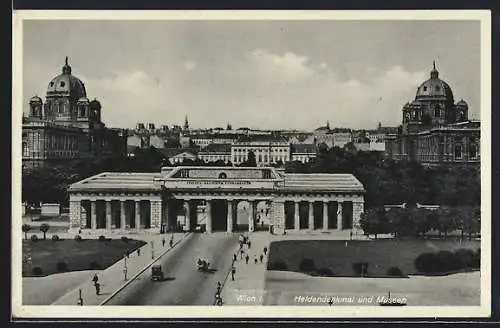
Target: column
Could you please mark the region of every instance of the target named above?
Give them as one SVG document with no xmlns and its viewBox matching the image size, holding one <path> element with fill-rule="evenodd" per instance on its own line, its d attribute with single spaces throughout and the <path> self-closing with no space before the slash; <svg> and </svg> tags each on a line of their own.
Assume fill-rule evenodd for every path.
<svg viewBox="0 0 500 328">
<path fill-rule="evenodd" d="M 95 230 L 97 227 L 97 223 L 96 206 L 96 202 L 95 200 L 91 200 L 90 202 L 91 206 L 91 229 Z"/>
<path fill-rule="evenodd" d="M 210 200 L 206 200 L 206 207 L 205 211 L 206 219 L 206 232 L 208 233 L 212 233 L 212 201 Z"/>
<path fill-rule="evenodd" d="M 136 229 L 140 229 L 141 227 L 141 221 L 140 204 L 140 200 L 136 200 L 135 203 L 135 227 Z"/>
<path fill-rule="evenodd" d="M 361 213 L 365 212 L 364 211 L 364 202 L 361 200 L 357 200 L 353 202 L 353 222 L 352 227 L 353 225 L 353 230 L 361 230 L 360 221 L 361 217 Z"/>
<path fill-rule="evenodd" d="M 169 213 L 168 206 L 168 200 L 165 200 L 162 205 L 162 212 L 161 225 L 163 228 L 165 233 L 169 230 L 170 226 L 169 221 L 169 216 L 168 218 Z"/>
<path fill-rule="evenodd" d="M 323 204 L 323 231 L 327 231 L 328 229 L 328 201 L 324 201 Z"/>
<path fill-rule="evenodd" d="M 160 228 L 162 211 L 162 203 L 161 199 L 153 199 L 155 200 L 150 200 L 150 228 L 158 229 Z"/>
<path fill-rule="evenodd" d="M 228 208 L 227 211 L 227 232 L 232 233 L 233 229 L 233 200 L 228 200 L 227 203 Z"/>
<path fill-rule="evenodd" d="M 343 229 L 342 224 L 343 223 L 342 216 L 342 202 L 338 201 L 337 204 L 338 204 L 337 213 L 337 230 L 341 230 Z"/>
<path fill-rule="evenodd" d="M 184 202 L 185 214 L 185 229 L 186 231 L 190 231 L 191 229 L 191 220 L 190 209 L 190 205 L 189 200 L 187 200 Z"/>
<path fill-rule="evenodd" d="M 285 213 L 284 208 L 285 203 L 284 201 L 280 199 L 273 202 L 270 212 L 270 216 L 272 220 L 273 228 L 274 233 L 279 234 L 284 234 L 285 232 Z"/>
<path fill-rule="evenodd" d="M 125 206 L 125 202 L 126 201 L 122 200 L 120 202 L 120 227 L 121 229 L 125 229 L 126 227 L 126 219 Z"/>
<path fill-rule="evenodd" d="M 299 206 L 300 202 L 299 201 L 295 201 L 294 221 L 294 227 L 296 231 L 299 231 L 300 229 L 300 215 Z"/>
<path fill-rule="evenodd" d="M 313 206 L 314 202 L 313 201 L 309 201 L 309 210 L 308 225 L 308 229 L 310 230 L 314 230 L 314 211 Z"/>
<path fill-rule="evenodd" d="M 109 201 L 106 201 L 106 229 L 111 229 L 112 227 L 112 220 L 111 205 L 111 201 L 107 200 Z"/>
<path fill-rule="evenodd" d="M 256 201 L 252 200 L 254 201 L 250 201 L 251 209 L 251 215 L 249 219 L 249 232 L 253 232 L 254 231 L 254 227 L 256 212 L 257 209 L 256 208 L 257 206 Z"/>
<path fill-rule="evenodd" d="M 70 214 L 70 228 L 75 229 L 79 229 L 82 227 L 81 218 L 81 201 L 79 200 L 71 200 L 70 198 L 70 208 L 69 206 Z"/>
</svg>

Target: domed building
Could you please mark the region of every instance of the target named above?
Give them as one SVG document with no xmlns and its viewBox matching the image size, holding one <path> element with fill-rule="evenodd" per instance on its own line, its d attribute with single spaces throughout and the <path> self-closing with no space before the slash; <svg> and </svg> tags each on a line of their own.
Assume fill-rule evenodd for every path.
<svg viewBox="0 0 500 328">
<path fill-rule="evenodd" d="M 32 97 L 29 102 L 29 112 L 27 117 L 23 117 L 22 145 L 23 149 L 23 166 L 38 166 L 53 162 L 116 155 L 126 155 L 126 137 L 121 129 L 108 129 L 101 120 L 101 104 L 97 99 L 89 101 L 84 83 L 78 78 L 72 74 L 72 70 L 67 58 L 60 74 L 51 79 L 47 86 L 45 104 L 39 96 Z"/>
<path fill-rule="evenodd" d="M 417 89 L 415 99 L 402 107 L 402 123 L 397 133 L 388 136 L 386 152 L 388 157 L 397 160 L 407 160 L 430 164 L 460 163 L 467 164 L 480 162 L 479 146 L 480 142 L 480 122 L 469 120 L 469 109 L 467 104 L 463 99 L 455 103 L 452 90 L 448 83 L 441 79 L 434 63 L 430 74 L 430 78 L 421 84 Z"/>
</svg>

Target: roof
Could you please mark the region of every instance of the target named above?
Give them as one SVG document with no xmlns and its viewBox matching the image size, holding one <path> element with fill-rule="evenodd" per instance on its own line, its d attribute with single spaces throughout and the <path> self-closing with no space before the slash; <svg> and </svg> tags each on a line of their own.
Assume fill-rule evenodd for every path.
<svg viewBox="0 0 500 328">
<path fill-rule="evenodd" d="M 182 153 L 190 153 L 194 155 L 196 155 L 198 151 L 197 149 L 193 148 L 162 148 L 158 149 L 155 149 L 163 155 L 168 158 L 178 155 Z"/>
<path fill-rule="evenodd" d="M 258 142 L 279 142 L 283 143 L 288 142 L 287 138 L 283 136 L 278 136 L 267 134 L 257 134 L 253 135 L 246 135 L 239 137 L 236 143 Z"/>
<path fill-rule="evenodd" d="M 100 190 L 125 190 L 156 191 L 161 190 L 161 187 L 154 184 L 154 178 L 162 176 L 160 173 L 139 173 L 117 172 L 104 172 L 72 184 L 67 191 L 72 192 Z"/>
<path fill-rule="evenodd" d="M 316 146 L 313 144 L 296 144 L 292 145 L 292 153 L 316 153 Z"/>
<path fill-rule="evenodd" d="M 202 152 L 205 153 L 231 153 L 231 144 L 226 143 L 224 144 L 210 144 L 201 150 L 200 153 Z"/>
<path fill-rule="evenodd" d="M 365 192 L 364 188 L 360 181 L 352 174 L 329 174 L 325 173 L 303 174 L 296 174 L 286 173 L 283 187 L 279 189 L 294 191 L 294 190 L 317 191 L 335 191 L 358 192 Z"/>
</svg>

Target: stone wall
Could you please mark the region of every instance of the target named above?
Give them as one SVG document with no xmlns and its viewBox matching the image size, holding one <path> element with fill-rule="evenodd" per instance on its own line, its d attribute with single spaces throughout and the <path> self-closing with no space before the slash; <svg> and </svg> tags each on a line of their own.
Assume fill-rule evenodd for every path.
<svg viewBox="0 0 500 328">
<path fill-rule="evenodd" d="M 70 214 L 70 228 L 77 229 L 81 228 L 81 206 L 80 201 L 74 201 L 70 200 L 69 208 Z"/>
</svg>

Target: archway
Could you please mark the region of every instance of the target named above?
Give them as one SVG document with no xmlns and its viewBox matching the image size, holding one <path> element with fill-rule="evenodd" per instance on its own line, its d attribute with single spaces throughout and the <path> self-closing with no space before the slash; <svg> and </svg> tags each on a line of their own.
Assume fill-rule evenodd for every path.
<svg viewBox="0 0 500 328">
<path fill-rule="evenodd" d="M 111 228 L 121 228 L 121 206 L 120 201 L 114 200 L 112 201 L 111 202 Z"/>
<path fill-rule="evenodd" d="M 255 206 L 256 206 L 256 216 L 254 219 L 254 230 L 257 231 L 268 231 L 271 223 L 270 212 L 271 206 L 270 202 L 266 201 L 262 200 L 264 201 L 258 201 Z"/>
<path fill-rule="evenodd" d="M 228 209 L 228 205 L 226 200 L 212 200 L 210 208 L 211 208 L 212 229 L 213 232 L 220 231 L 227 231 L 227 221 Z"/>
<path fill-rule="evenodd" d="M 106 202 L 102 200 L 97 200 L 96 202 L 95 200 L 96 212 L 96 228 L 99 229 L 105 229 L 106 227 Z"/>
<path fill-rule="evenodd" d="M 232 204 L 235 209 L 235 214 L 233 218 L 234 226 L 234 231 L 249 231 L 249 218 L 251 214 L 251 206 L 249 201 L 243 200 L 237 200 Z"/>
<path fill-rule="evenodd" d="M 295 211 L 295 203 L 292 201 L 286 201 L 284 206 L 285 216 L 285 229 L 290 230 L 296 229 L 295 228 L 295 223 L 294 219 Z"/>
</svg>

